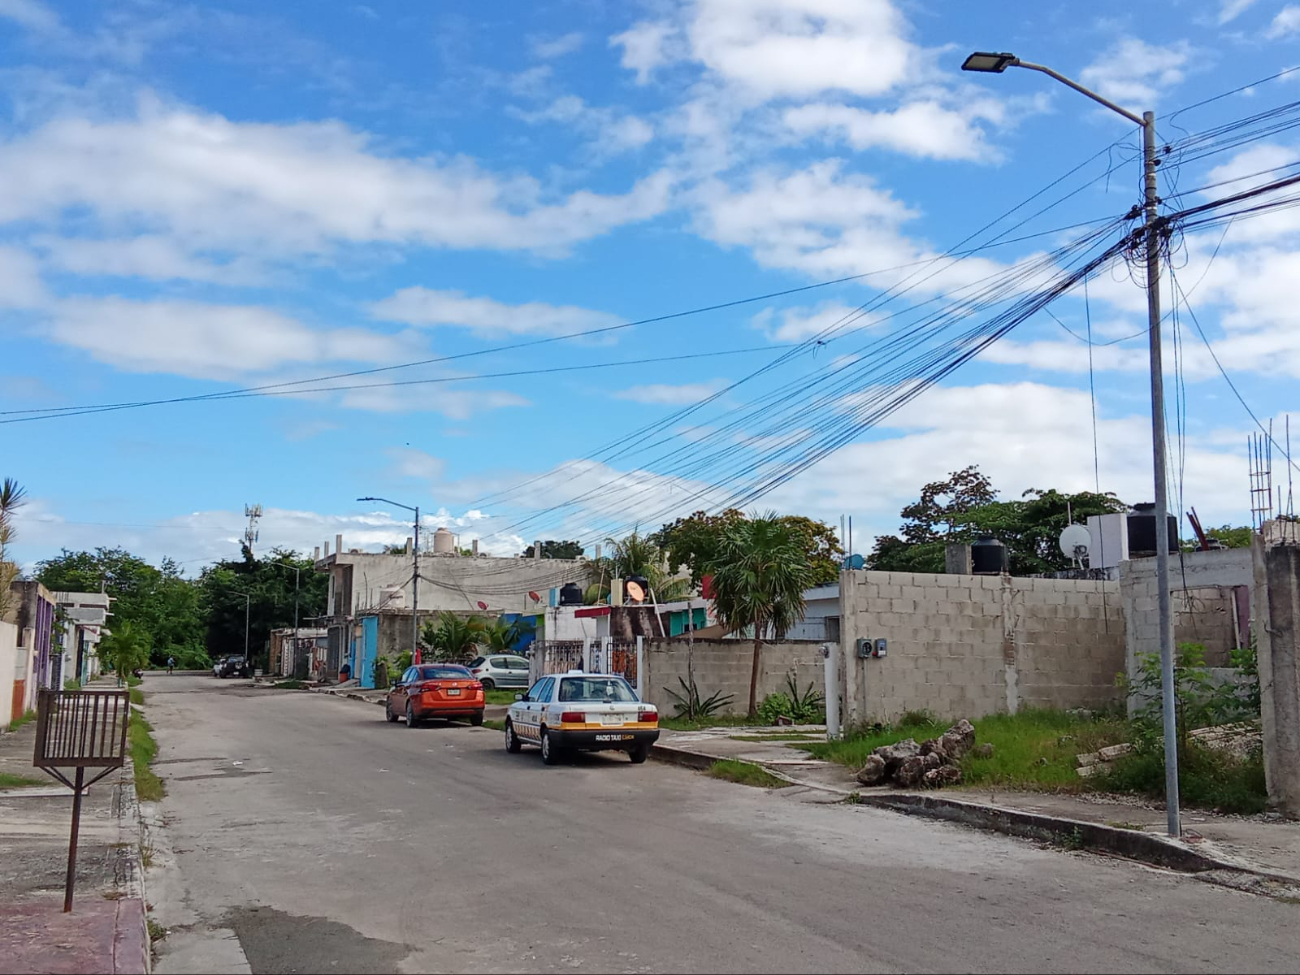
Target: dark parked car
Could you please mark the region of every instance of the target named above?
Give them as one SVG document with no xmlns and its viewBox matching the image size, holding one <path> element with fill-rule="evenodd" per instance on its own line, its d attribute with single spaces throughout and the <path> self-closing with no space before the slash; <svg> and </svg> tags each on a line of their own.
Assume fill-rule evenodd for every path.
<svg viewBox="0 0 1300 975">
<path fill-rule="evenodd" d="M 244 656 L 228 656 L 218 664 L 217 676 L 223 678 L 234 676 L 247 678 L 252 676 L 251 669 Z"/>
</svg>

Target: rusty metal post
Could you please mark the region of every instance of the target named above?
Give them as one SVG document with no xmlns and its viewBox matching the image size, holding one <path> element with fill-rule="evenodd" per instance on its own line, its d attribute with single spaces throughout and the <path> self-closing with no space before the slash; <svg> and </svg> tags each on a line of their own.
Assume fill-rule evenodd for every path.
<svg viewBox="0 0 1300 975">
<path fill-rule="evenodd" d="M 71 913 L 75 886 L 78 847 L 79 825 L 83 792 L 85 771 L 84 767 L 77 767 L 76 772 L 74 790 L 69 851 L 63 912 Z"/>
</svg>

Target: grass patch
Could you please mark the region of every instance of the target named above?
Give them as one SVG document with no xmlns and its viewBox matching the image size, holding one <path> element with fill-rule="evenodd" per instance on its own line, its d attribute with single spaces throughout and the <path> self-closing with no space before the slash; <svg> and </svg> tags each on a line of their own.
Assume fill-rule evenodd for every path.
<svg viewBox="0 0 1300 975">
<path fill-rule="evenodd" d="M 514 703 L 516 694 L 524 694 L 526 689 L 522 688 L 516 689 L 495 689 L 485 690 L 485 700 L 488 705 L 509 705 Z"/>
<path fill-rule="evenodd" d="M 132 710 L 128 725 L 128 745 L 134 767 L 135 785 L 138 798 L 142 801 L 160 801 L 165 793 L 162 781 L 150 767 L 156 757 L 157 745 L 152 735 L 152 728 L 148 721 L 138 712 Z"/>
<path fill-rule="evenodd" d="M 761 766 L 746 762 L 733 760 L 720 760 L 713 763 L 707 773 L 712 777 L 759 788 L 783 788 L 789 786 L 787 782 L 774 776 Z"/>
<path fill-rule="evenodd" d="M 143 679 L 136 677 L 132 674 L 128 674 L 125 678 L 125 683 L 130 687 L 137 687 L 143 683 Z"/>
<path fill-rule="evenodd" d="M 18 718 L 10 722 L 7 726 L 7 730 L 11 732 L 15 731 L 24 725 L 32 721 L 36 718 L 36 710 L 28 710 Z"/>
<path fill-rule="evenodd" d="M 10 773 L 0 772 L 0 789 L 33 787 L 46 784 L 44 781 L 29 777 Z"/>
<path fill-rule="evenodd" d="M 168 933 L 166 929 L 151 918 L 147 919 L 147 925 L 150 941 L 155 943 L 166 938 Z"/>
<path fill-rule="evenodd" d="M 286 679 L 274 683 L 272 686 L 278 689 L 303 689 L 307 687 L 306 682 L 298 679 Z"/>
<path fill-rule="evenodd" d="M 1265 811 L 1267 799 L 1262 753 L 1257 752 L 1244 760 L 1190 742 L 1179 750 L 1179 793 L 1182 804 L 1226 813 L 1255 814 Z M 1158 743 L 1153 747 L 1139 748 L 1117 760 L 1109 771 L 1099 775 L 1093 780 L 1099 789 L 1163 799 L 1165 792 L 1164 750 Z"/>
<path fill-rule="evenodd" d="M 1076 772 L 1076 755 L 1130 739 L 1131 726 L 1123 720 L 1078 718 L 1060 711 L 1029 709 L 1014 715 L 993 715 L 974 721 L 977 743 L 991 743 L 995 752 L 991 758 L 968 756 L 961 762 L 966 784 L 1065 792 L 1078 792 L 1090 787 Z M 933 720 L 930 715 L 916 714 L 909 726 L 884 728 L 838 741 L 794 745 L 819 758 L 859 769 L 869 754 L 877 747 L 910 738 L 920 741 L 943 734 L 950 722 Z"/>
<path fill-rule="evenodd" d="M 144 702 L 144 695 L 142 690 L 137 687 L 131 687 L 129 690 L 129 695 L 130 703 L 133 705 L 143 706 Z"/>
<path fill-rule="evenodd" d="M 505 728 L 505 720 L 485 719 L 483 722 L 482 726 L 497 731 L 504 732 Z"/>
</svg>

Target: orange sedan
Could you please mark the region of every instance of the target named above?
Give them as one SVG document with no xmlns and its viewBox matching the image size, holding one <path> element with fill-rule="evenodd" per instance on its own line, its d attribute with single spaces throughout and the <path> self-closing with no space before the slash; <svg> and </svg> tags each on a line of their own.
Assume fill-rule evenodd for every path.
<svg viewBox="0 0 1300 975">
<path fill-rule="evenodd" d="M 387 721 L 394 722 L 403 716 L 408 727 L 414 727 L 425 719 L 469 719 L 473 725 L 481 725 L 484 717 L 485 697 L 482 684 L 463 666 L 447 664 L 423 664 L 409 667 L 391 688 L 386 701 L 385 712 Z"/>
</svg>

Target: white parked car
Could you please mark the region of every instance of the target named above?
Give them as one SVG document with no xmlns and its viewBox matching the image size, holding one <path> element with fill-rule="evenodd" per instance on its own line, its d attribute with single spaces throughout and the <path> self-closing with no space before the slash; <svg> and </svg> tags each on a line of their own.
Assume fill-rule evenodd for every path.
<svg viewBox="0 0 1300 975">
<path fill-rule="evenodd" d="M 540 745 L 543 761 L 549 765 L 556 764 L 567 750 L 618 750 L 627 752 L 633 764 L 644 762 L 659 734 L 657 708 L 639 700 L 635 691 L 622 676 L 575 671 L 542 677 L 508 709 L 505 728 L 505 743 L 508 752 L 519 753 L 523 744 Z"/>
</svg>

